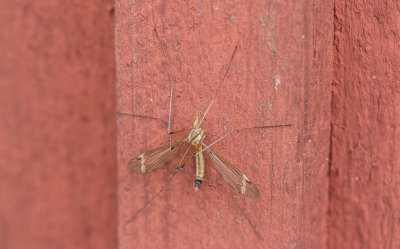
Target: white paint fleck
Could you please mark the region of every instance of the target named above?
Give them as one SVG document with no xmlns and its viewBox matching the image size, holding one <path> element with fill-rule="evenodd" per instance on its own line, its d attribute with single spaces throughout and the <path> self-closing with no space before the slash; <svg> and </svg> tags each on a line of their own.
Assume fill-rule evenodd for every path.
<svg viewBox="0 0 400 249">
<path fill-rule="evenodd" d="M 356 175 L 355 180 L 358 181 L 359 179 L 358 175 L 357 177 Z"/>
<path fill-rule="evenodd" d="M 271 110 L 272 108 L 272 103 L 269 103 L 268 105 L 268 109 Z"/>
<path fill-rule="evenodd" d="M 376 76 L 374 75 L 373 74 L 372 79 L 376 79 Z"/>
<path fill-rule="evenodd" d="M 214 11 L 218 10 L 219 7 L 217 3 L 215 3 L 213 7 Z"/>
<path fill-rule="evenodd" d="M 132 56 L 134 61 L 136 61 L 135 49 L 133 46 L 131 50 L 132 52 Z"/>
<path fill-rule="evenodd" d="M 151 103 L 153 100 L 152 98 L 149 99 Z"/>
<path fill-rule="evenodd" d="M 305 37 L 304 33 L 301 37 L 303 40 Z"/>
<path fill-rule="evenodd" d="M 281 84 L 281 81 L 279 75 L 275 75 L 275 87 L 274 85 L 275 90 L 278 90 L 277 86 Z"/>
<path fill-rule="evenodd" d="M 198 0 L 199 10 L 199 16 L 202 16 L 202 12 L 203 14 L 201 7 L 202 7 L 202 3 L 201 0 Z"/>
<path fill-rule="evenodd" d="M 224 125 L 224 130 L 227 130 L 227 126 Z"/>
</svg>

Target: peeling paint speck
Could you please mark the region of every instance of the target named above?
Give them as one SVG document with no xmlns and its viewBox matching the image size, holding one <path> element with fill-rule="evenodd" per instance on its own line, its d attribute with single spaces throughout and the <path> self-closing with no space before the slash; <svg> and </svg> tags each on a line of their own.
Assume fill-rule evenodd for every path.
<svg viewBox="0 0 400 249">
<path fill-rule="evenodd" d="M 281 84 L 280 78 L 279 75 L 275 75 L 275 87 L 274 85 L 275 90 L 278 90 L 277 86 Z"/>
<path fill-rule="evenodd" d="M 202 8 L 202 4 L 201 0 L 198 0 L 199 9 L 198 14 L 199 12 L 199 16 L 202 16 L 203 10 L 202 12 L 201 6 Z"/>
</svg>

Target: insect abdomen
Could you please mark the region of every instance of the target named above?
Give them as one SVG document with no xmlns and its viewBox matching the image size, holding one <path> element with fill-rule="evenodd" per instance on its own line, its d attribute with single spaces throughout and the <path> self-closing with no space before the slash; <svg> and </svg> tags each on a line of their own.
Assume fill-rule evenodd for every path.
<svg viewBox="0 0 400 249">
<path fill-rule="evenodd" d="M 204 156 L 203 152 L 199 152 L 201 153 L 196 154 L 195 159 L 196 157 L 196 175 L 195 186 L 195 190 L 197 191 L 201 185 L 204 178 L 205 170 L 205 165 Z M 202 149 L 201 145 L 198 150 L 199 151 L 203 150 Z"/>
</svg>

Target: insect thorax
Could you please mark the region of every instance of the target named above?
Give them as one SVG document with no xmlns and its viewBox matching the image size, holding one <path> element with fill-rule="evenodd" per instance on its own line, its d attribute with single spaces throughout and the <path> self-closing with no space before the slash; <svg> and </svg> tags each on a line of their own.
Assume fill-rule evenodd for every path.
<svg viewBox="0 0 400 249">
<path fill-rule="evenodd" d="M 205 134 L 205 133 L 203 129 L 199 128 L 193 128 L 190 133 L 188 137 L 188 142 L 192 144 L 192 145 L 196 145 L 201 142 L 202 136 L 204 140 Z M 192 140 L 193 138 L 193 142 Z"/>
</svg>

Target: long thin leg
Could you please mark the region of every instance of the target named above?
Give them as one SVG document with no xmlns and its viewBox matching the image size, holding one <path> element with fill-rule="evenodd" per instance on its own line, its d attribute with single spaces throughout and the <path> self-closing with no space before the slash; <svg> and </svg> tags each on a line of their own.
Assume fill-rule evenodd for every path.
<svg viewBox="0 0 400 249">
<path fill-rule="evenodd" d="M 159 195 L 162 193 L 171 182 L 177 173 L 178 171 L 176 168 L 174 172 L 171 176 L 166 183 L 157 194 L 156 194 L 140 209 L 127 221 L 127 225 L 128 224 L 134 220 L 135 220 L 138 215 L 147 208 L 150 203 Z"/>
<path fill-rule="evenodd" d="M 189 150 L 190 149 L 190 145 L 189 145 L 185 152 L 178 165 L 176 168 L 176 170 L 180 167 Z"/>
<path fill-rule="evenodd" d="M 190 128 L 187 128 L 175 131 L 171 132 L 169 132 L 169 135 L 177 134 L 184 131 L 191 130 L 192 128 L 193 127 L 188 127 Z"/>
<path fill-rule="evenodd" d="M 162 121 L 166 123 L 168 123 L 168 121 L 161 118 L 149 116 L 146 115 L 134 114 L 120 112 L 116 112 L 116 114 L 124 116 L 130 116 L 135 117 L 146 118 L 158 120 Z M 172 135 L 177 134 L 184 131 L 190 130 L 194 127 L 189 127 L 187 128 L 175 131 L 169 132 L 169 135 Z M 171 148 L 171 145 L 170 146 Z"/>
<path fill-rule="evenodd" d="M 227 190 L 224 185 L 210 180 L 206 178 L 203 179 L 203 180 L 221 187 L 229 196 L 234 202 L 237 207 L 240 211 L 244 218 L 246 219 L 253 230 L 254 232 L 261 241 L 265 241 L 264 240 L 260 233 L 257 229 L 256 227 L 243 208 L 238 204 L 236 200 L 233 196 L 232 193 Z M 196 177 L 197 176 L 193 173 L 181 167 L 180 169 L 184 172 L 192 176 Z"/>
<path fill-rule="evenodd" d="M 181 166 L 179 164 L 177 168 L 179 168 L 179 166 L 182 170 L 183 169 L 187 161 L 191 158 L 196 154 L 196 155 L 199 153 L 196 153 L 199 149 L 202 144 L 202 143 L 204 139 L 205 135 L 203 132 L 202 135 L 200 139 L 200 142 L 196 145 L 195 150 L 187 159 Z M 191 140 L 193 141 L 201 132 L 197 133 L 195 137 Z"/>
<path fill-rule="evenodd" d="M 190 148 L 193 141 L 201 134 L 203 133 L 201 132 L 199 132 L 190 140 L 189 145 L 185 152 L 183 157 L 182 158 L 180 162 L 176 168 L 177 169 L 186 163 L 189 159 L 186 160 L 184 164 L 182 164 L 183 160 L 187 154 Z M 195 153 L 194 153 L 189 157 L 187 158 L 191 158 Z M 204 132 L 202 136 L 201 138 L 205 137 L 204 136 Z"/>
<path fill-rule="evenodd" d="M 169 134 L 170 142 L 170 148 L 171 146 L 171 118 L 172 104 L 173 88 L 173 84 L 172 77 L 170 77 L 171 83 L 170 101 L 169 106 L 169 110 L 168 127 L 168 132 L 170 135 Z"/>
<path fill-rule="evenodd" d="M 219 184 L 215 182 L 215 183 L 217 186 L 221 186 L 222 188 L 234 202 L 235 204 L 238 208 L 242 214 L 245 219 L 246 219 L 253 230 L 258 237 L 261 241 L 265 241 L 264 240 L 262 236 L 259 232 L 256 227 L 243 208 L 238 204 L 236 200 L 230 192 L 226 189 L 224 185 L 220 184 Z M 211 182 L 210 180 L 209 182 Z"/>
<path fill-rule="evenodd" d="M 195 154 L 197 155 L 199 153 L 204 151 L 205 150 L 206 150 L 212 146 L 226 137 L 235 131 L 245 130 L 247 129 L 251 129 L 258 128 L 256 129 L 267 128 L 271 128 L 286 127 L 293 126 L 290 124 L 283 124 L 285 125 L 280 125 L 264 126 L 260 126 L 252 127 L 242 128 L 234 129 L 228 132 L 209 145 L 205 147 L 205 148 Z"/>
<path fill-rule="evenodd" d="M 179 167 L 176 167 L 174 172 L 163 187 L 140 209 L 127 221 L 127 225 L 128 224 L 136 218 L 141 212 L 145 210 L 152 201 L 163 192 L 172 181 L 175 176 L 180 168 L 183 169 L 184 164 L 190 159 L 194 156 L 195 153 L 193 153 L 187 158 L 183 164 L 182 165 L 183 160 L 186 156 L 190 148 L 190 145 L 186 150 L 178 166 Z"/>
<path fill-rule="evenodd" d="M 157 38 L 160 44 L 160 47 L 162 51 L 164 57 L 167 63 L 169 77 L 170 83 L 171 81 L 170 94 L 169 110 L 168 127 L 168 132 L 170 140 L 170 147 L 172 146 L 171 129 L 171 119 L 172 107 L 173 89 L 173 80 L 170 65 L 168 59 L 166 55 L 160 38 L 156 29 L 155 27 L 154 30 L 154 31 Z"/>
<path fill-rule="evenodd" d="M 123 116 L 130 116 L 135 117 L 146 118 L 158 120 L 162 121 L 166 123 L 168 123 L 168 121 L 161 118 L 149 116 L 146 115 L 134 114 L 120 112 L 116 112 L 116 114 Z"/>
<path fill-rule="evenodd" d="M 221 82 L 212 100 L 203 116 L 199 123 L 199 127 L 200 126 L 207 113 L 211 107 L 215 100 L 220 90 L 222 85 L 224 82 L 231 65 L 232 62 L 237 50 L 237 45 L 236 45 L 232 55 L 229 63 L 228 66 L 227 70 L 226 70 Z"/>
</svg>

